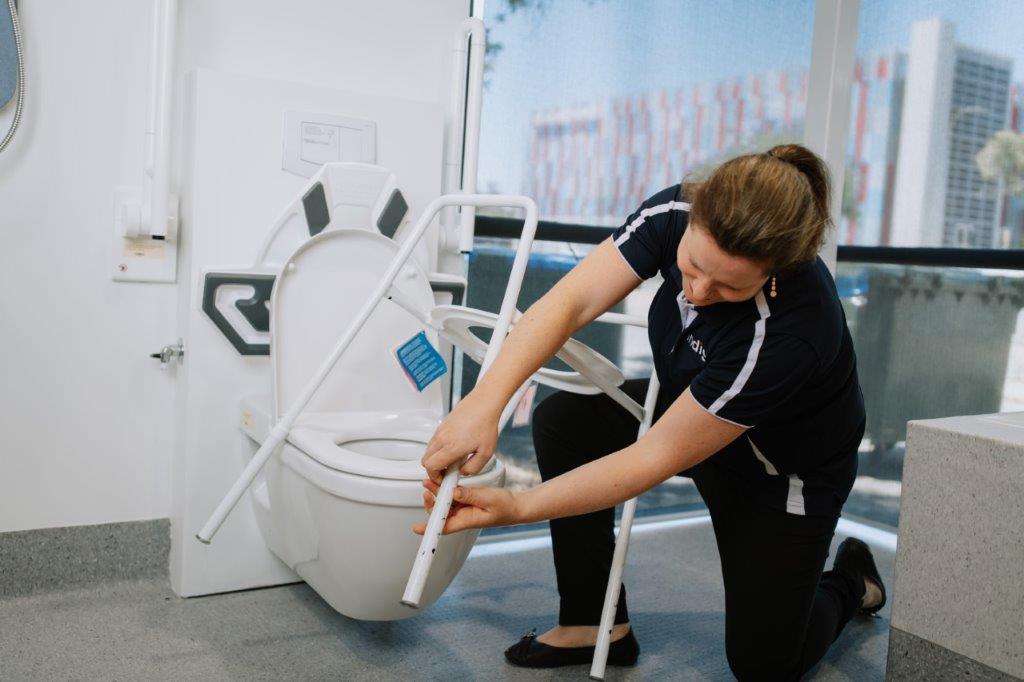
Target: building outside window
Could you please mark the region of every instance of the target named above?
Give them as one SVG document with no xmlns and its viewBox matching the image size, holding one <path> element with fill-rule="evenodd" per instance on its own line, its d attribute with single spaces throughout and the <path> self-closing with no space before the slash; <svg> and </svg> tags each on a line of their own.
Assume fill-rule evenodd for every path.
<svg viewBox="0 0 1024 682">
<path fill-rule="evenodd" d="M 649 195 L 686 177 L 697 178 L 728 157 L 803 138 L 815 3 L 803 0 L 764 3 L 751 0 L 622 2 L 614 0 L 487 0 L 484 10 L 489 42 L 481 144 L 480 186 L 484 191 L 526 193 L 537 201 L 543 219 L 607 228 L 617 226 Z M 1004 163 L 1005 149 L 1024 151 L 1024 44 L 1011 28 L 1024 22 L 1024 5 L 1013 2 L 862 1 L 852 88 L 846 165 L 835 180 L 844 186 L 836 234 L 839 245 L 1019 249 L 1024 231 L 1024 179 Z M 848 510 L 888 525 L 896 525 L 906 419 L 1024 407 L 1024 333 L 1017 333 L 1022 283 L 1012 272 L 912 268 L 841 262 L 836 275 L 857 349 L 870 418 L 859 478 Z M 649 349 L 643 329 L 590 339 L 634 377 L 650 373 Z M 542 243 L 532 265 L 538 295 L 589 251 L 587 245 Z M 502 451 L 521 471 L 521 485 L 537 481 L 527 423 L 503 436 Z M 969 329 L 988 323 L 991 337 L 977 353 L 979 366 L 954 372 L 960 338 L 949 329 Z M 677 482 L 646 497 L 647 508 L 672 508 L 700 503 L 694 491 Z M 504 245 L 482 243 L 470 264 L 471 284 L 491 275 Z M 625 303 L 625 311 L 644 315 L 656 282 L 640 287 Z M 905 303 L 916 291 L 933 304 Z"/>
</svg>

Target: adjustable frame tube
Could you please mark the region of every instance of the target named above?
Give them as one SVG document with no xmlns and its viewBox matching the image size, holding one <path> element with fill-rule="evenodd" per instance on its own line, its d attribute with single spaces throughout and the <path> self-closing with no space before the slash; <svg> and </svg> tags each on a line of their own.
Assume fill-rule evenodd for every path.
<svg viewBox="0 0 1024 682">
<path fill-rule="evenodd" d="M 612 565 L 608 581 L 592 666 L 590 672 L 590 679 L 603 680 L 606 667 L 612 629 L 617 611 L 617 606 L 633 520 L 635 516 L 637 499 L 633 498 L 625 503 L 614 550 Z M 660 386 L 656 373 L 652 373 L 648 390 L 644 404 L 644 415 L 638 431 L 638 440 L 646 434 L 651 425 Z"/>
</svg>

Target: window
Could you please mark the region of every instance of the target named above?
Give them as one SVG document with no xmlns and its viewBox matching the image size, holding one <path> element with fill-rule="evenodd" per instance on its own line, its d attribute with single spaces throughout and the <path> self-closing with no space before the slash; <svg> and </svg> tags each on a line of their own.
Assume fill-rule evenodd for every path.
<svg viewBox="0 0 1024 682">
<path fill-rule="evenodd" d="M 814 5 L 804 0 L 772 3 L 743 0 L 716 2 L 667 0 L 640 3 L 615 0 L 487 1 L 485 18 L 489 27 L 488 83 L 484 98 L 479 185 L 486 191 L 523 192 L 537 199 L 543 218 L 595 225 L 618 225 L 641 201 L 653 193 L 736 153 L 802 139 Z"/>
<path fill-rule="evenodd" d="M 802 138 L 815 5 L 805 0 L 765 3 L 758 0 L 659 0 L 641 3 L 618 0 L 487 0 L 485 11 L 489 44 L 481 130 L 479 185 L 482 191 L 524 193 L 537 200 L 542 218 L 595 226 L 618 226 L 647 196 L 736 154 Z M 593 325 L 578 337 L 605 353 L 632 377 L 649 377 L 651 366 L 646 330 Z M 538 243 L 520 305 L 527 306 L 589 250 L 581 245 Z M 483 300 L 489 281 L 503 281 L 508 269 L 507 245 L 481 243 L 470 259 L 470 305 L 494 308 L 493 296 Z M 498 449 L 509 465 L 512 485 L 529 485 L 539 480 L 528 425 L 506 429 Z M 684 508 L 701 502 L 689 480 L 675 479 L 643 496 L 640 509 Z M 623 305 L 626 312 L 644 316 L 658 282 L 651 281 L 632 294 Z M 463 388 L 467 389 L 475 378 L 475 367 L 467 367 Z"/>
<path fill-rule="evenodd" d="M 543 218 L 594 226 L 616 226 L 649 194 L 737 154 L 803 138 L 814 2 L 696 1 L 634 3 L 614 0 L 486 0 L 490 40 L 481 139 L 480 185 L 483 191 L 525 193 L 537 199 Z M 850 129 L 837 240 L 840 245 L 1014 249 L 1024 246 L 1024 180 L 1021 169 L 998 161 L 1024 148 L 1024 42 L 1018 40 L 1024 5 L 1016 1 L 862 0 L 850 112 Z M 897 523 L 906 420 L 1021 408 L 1024 403 L 1024 279 L 1021 272 L 939 267 L 928 268 L 841 262 L 836 277 L 857 351 L 869 417 L 858 477 L 845 511 L 893 526 Z M 587 339 L 636 377 L 651 371 L 646 335 L 636 330 Z M 525 486 L 537 477 L 527 428 L 512 429 L 503 436 L 501 449 Z M 542 271 L 540 293 L 552 263 L 566 270 L 587 251 L 579 245 L 546 244 L 532 267 Z M 676 482 L 645 495 L 640 504 L 652 509 L 698 503 L 692 487 Z M 482 252 L 470 258 L 470 288 L 496 274 Z M 655 282 L 625 301 L 626 312 L 645 313 Z M 492 244 L 497 255 L 508 246 Z"/>
<path fill-rule="evenodd" d="M 1024 213 L 1024 198 L 1007 189 L 1024 178 L 1001 177 L 998 164 L 979 162 L 978 153 L 1002 130 L 1013 130 L 1023 137 L 1016 143 L 1024 147 L 1021 92 L 1024 87 L 1024 45 L 1017 30 L 1024 24 L 1024 5 L 1014 1 L 982 0 L 975 2 L 862 0 L 852 100 L 848 167 L 859 170 L 847 178 L 838 243 L 869 246 L 957 246 L 968 244 L 981 248 L 1021 248 L 1022 225 L 1013 223 Z M 970 213 L 956 200 L 958 188 L 972 197 Z M 957 230 L 936 229 L 935 225 L 959 223 Z M 1001 237 L 1010 234 L 1009 244 Z"/>
<path fill-rule="evenodd" d="M 1024 146 L 1022 125 L 1024 45 L 1019 38 L 1019 27 L 1024 24 L 1024 4 L 991 0 L 971 2 L 861 0 L 847 167 L 859 170 L 846 181 L 838 243 L 863 246 L 943 247 L 996 249 L 1021 248 L 1024 200 L 1012 187 L 1024 185 L 1024 177 L 998 176 L 999 167 L 986 167 L 977 157 L 1000 131 L 1013 130 L 1016 136 L 1005 144 Z M 897 523 L 906 420 L 1020 409 L 1024 388 L 1023 273 L 965 268 L 930 268 L 840 263 L 837 277 L 854 340 L 868 419 L 858 479 L 846 511 L 886 523 Z M 986 329 L 979 343 L 977 329 Z"/>
</svg>

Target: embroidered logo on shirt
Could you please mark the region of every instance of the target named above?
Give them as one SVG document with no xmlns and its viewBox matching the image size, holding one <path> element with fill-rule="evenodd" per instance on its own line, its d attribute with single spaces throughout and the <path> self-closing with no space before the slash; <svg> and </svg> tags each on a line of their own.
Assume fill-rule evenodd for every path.
<svg viewBox="0 0 1024 682">
<path fill-rule="evenodd" d="M 694 352 L 698 354 L 702 361 L 706 363 L 706 355 L 705 348 L 701 341 L 697 339 L 690 333 L 686 338 L 687 343 Z"/>
</svg>

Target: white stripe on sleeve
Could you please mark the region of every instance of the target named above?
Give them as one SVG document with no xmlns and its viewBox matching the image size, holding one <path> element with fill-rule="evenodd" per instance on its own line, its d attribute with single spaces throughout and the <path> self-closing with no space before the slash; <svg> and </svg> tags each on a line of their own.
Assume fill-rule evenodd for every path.
<svg viewBox="0 0 1024 682">
<path fill-rule="evenodd" d="M 639 226 L 643 224 L 648 217 L 674 210 L 690 211 L 690 203 L 672 201 L 667 203 L 643 209 L 634 221 L 627 225 L 626 229 L 614 242 L 616 246 L 619 246 L 629 239 L 632 234 Z"/>
<path fill-rule="evenodd" d="M 689 394 L 694 404 L 704 411 L 720 420 L 733 424 L 744 429 L 750 429 L 754 426 L 744 424 L 724 418 L 719 415 L 710 413 L 710 411 L 703 405 L 697 399 L 690 391 L 687 391 L 683 394 Z"/>
<path fill-rule="evenodd" d="M 765 335 L 766 320 L 771 314 L 763 290 L 758 292 L 755 298 L 760 317 L 755 324 L 755 331 L 745 364 L 735 379 L 731 387 L 720 396 L 711 406 L 708 410 L 711 414 L 715 414 L 743 389 L 755 366 Z"/>
</svg>

